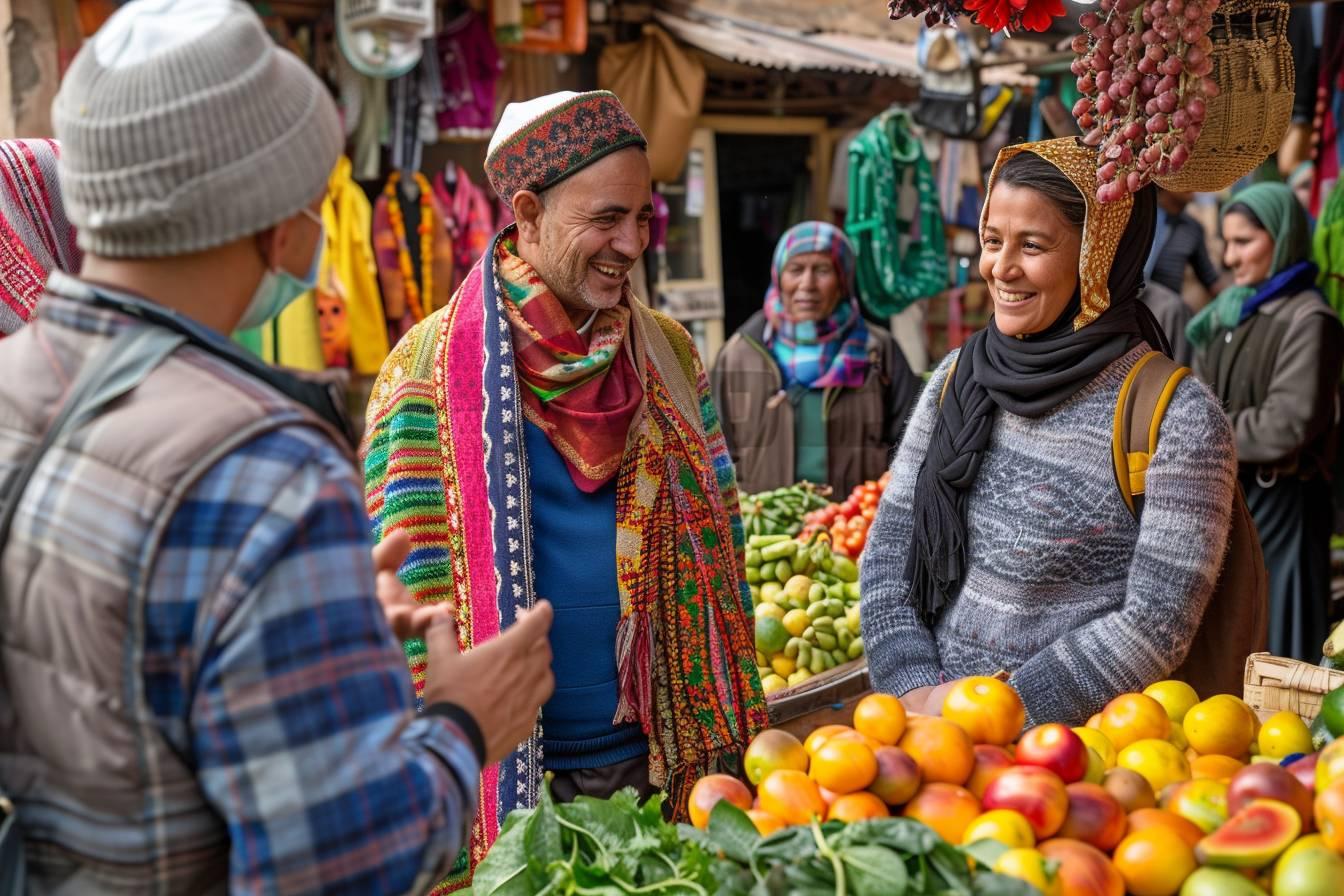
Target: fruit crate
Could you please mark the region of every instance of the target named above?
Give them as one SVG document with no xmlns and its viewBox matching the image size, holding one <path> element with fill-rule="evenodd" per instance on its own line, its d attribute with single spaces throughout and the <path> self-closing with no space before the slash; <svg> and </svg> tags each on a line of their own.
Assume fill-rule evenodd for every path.
<svg viewBox="0 0 1344 896">
<path fill-rule="evenodd" d="M 866 658 L 860 658 L 835 667 L 832 671 L 812 677 L 794 687 L 774 692 L 767 700 L 771 727 L 783 729 L 802 739 L 815 728 L 832 723 L 849 724 L 853 707 L 860 698 L 871 692 Z"/>
<path fill-rule="evenodd" d="M 1318 715 L 1322 699 L 1328 693 L 1344 684 L 1344 671 L 1327 669 L 1316 665 L 1267 653 L 1257 653 L 1249 656 L 1247 660 L 1243 699 L 1263 718 L 1283 710 L 1293 711 L 1310 724 Z"/>
</svg>

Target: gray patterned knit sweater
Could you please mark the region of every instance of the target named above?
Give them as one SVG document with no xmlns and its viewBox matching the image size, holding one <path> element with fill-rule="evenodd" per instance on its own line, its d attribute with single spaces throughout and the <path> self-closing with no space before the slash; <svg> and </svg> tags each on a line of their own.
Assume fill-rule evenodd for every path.
<svg viewBox="0 0 1344 896">
<path fill-rule="evenodd" d="M 1181 382 L 1161 424 L 1157 452 L 1149 464 L 1141 525 L 1134 520 L 1117 491 L 1111 449 L 1114 409 L 1124 376 L 1147 350 L 1146 344 L 1117 360 L 1072 398 L 1043 417 L 1031 420 L 998 410 L 988 450 L 968 500 L 968 572 L 960 592 L 930 632 L 910 606 L 905 571 L 911 535 L 912 499 L 917 474 L 926 454 L 949 357 L 934 374 L 916 408 L 894 462 L 892 476 L 870 534 L 862 565 L 862 629 L 874 688 L 895 694 L 958 677 L 1008 671 L 1033 720 L 1082 724 L 1111 698 L 1161 680 L 1182 661 L 1212 591 L 1225 547 L 1236 477 L 1235 449 L 1228 421 L 1213 394 L 1191 376 Z"/>
</svg>

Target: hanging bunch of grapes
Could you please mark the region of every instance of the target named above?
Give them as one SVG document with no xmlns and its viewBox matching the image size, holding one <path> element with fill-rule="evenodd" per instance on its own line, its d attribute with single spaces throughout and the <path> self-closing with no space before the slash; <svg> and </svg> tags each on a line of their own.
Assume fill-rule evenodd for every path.
<svg viewBox="0 0 1344 896">
<path fill-rule="evenodd" d="M 1073 51 L 1079 55 L 1072 65 L 1081 96 L 1072 111 L 1084 133 L 1084 143 L 1100 148 L 1097 199 L 1102 202 L 1116 201 L 1141 189 L 1154 178 L 1174 173 L 1185 164 L 1205 122 L 1206 102 L 1218 94 L 1218 86 L 1209 76 L 1213 69 L 1211 30 L 1219 0 L 1100 0 L 1099 11 L 1089 11 L 1079 18 L 1084 31 L 1073 39 Z"/>
</svg>

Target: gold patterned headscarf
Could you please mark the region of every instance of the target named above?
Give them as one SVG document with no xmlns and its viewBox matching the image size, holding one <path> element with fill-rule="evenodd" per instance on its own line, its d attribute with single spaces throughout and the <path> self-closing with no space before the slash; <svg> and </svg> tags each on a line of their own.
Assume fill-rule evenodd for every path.
<svg viewBox="0 0 1344 896">
<path fill-rule="evenodd" d="M 1082 145 L 1076 138 L 1060 138 L 1010 146 L 1000 151 L 990 175 L 980 223 L 982 237 L 991 194 L 999 173 L 1008 160 L 1024 152 L 1034 153 L 1058 169 L 1076 186 L 1086 202 L 1086 217 L 1082 234 L 1079 267 L 1081 309 L 1074 321 L 1074 331 L 1081 329 L 1094 321 L 1110 307 L 1111 297 L 1108 283 L 1120 241 L 1125 232 L 1133 206 L 1133 196 L 1127 195 L 1120 201 L 1102 204 L 1096 198 L 1097 150 Z"/>
<path fill-rule="evenodd" d="M 1154 230 L 1155 202 L 1152 188 L 1114 203 L 1100 204 L 1095 199 L 1097 153 L 1070 138 L 1007 147 L 1000 152 L 988 184 L 991 192 L 1005 162 L 1024 152 L 1034 153 L 1063 173 L 1085 199 L 1086 209 L 1081 240 L 1076 313 L 1066 309 L 1047 329 L 1024 338 L 1004 335 L 993 323 L 971 336 L 963 346 L 943 390 L 937 418 L 915 484 L 912 510 L 913 526 L 905 573 L 910 603 L 924 623 L 932 628 L 949 602 L 956 599 L 968 569 L 966 503 L 990 443 L 998 411 L 1035 419 L 1051 413 L 1142 341 L 1156 347 L 1165 344 L 1158 326 L 1138 297 Z"/>
</svg>

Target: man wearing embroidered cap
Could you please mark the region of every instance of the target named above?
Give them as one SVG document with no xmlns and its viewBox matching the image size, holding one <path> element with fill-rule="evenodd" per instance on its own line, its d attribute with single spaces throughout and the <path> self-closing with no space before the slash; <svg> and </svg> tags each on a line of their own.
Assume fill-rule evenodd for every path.
<svg viewBox="0 0 1344 896">
<path fill-rule="evenodd" d="M 652 204 L 644 136 L 613 94 L 598 92 L 557 94 L 509 106 L 490 145 L 485 170 L 496 192 L 510 200 L 518 223 L 502 231 L 450 303 L 407 335 L 389 357 L 373 391 L 364 450 L 368 508 L 378 537 L 405 528 L 416 546 L 404 577 L 420 601 L 455 600 L 463 646 L 487 640 L 521 608 L 543 597 L 557 608 L 551 638 L 558 689 L 543 709 L 535 738 L 482 778 L 483 815 L 473 835 L 471 863 L 478 861 L 510 809 L 537 800 L 543 771 L 554 771 L 553 793 L 562 800 L 579 793 L 606 795 L 623 785 L 667 789 L 679 809 L 696 777 L 732 764 L 767 717 L 755 671 L 749 595 L 739 574 L 741 539 L 734 474 L 700 360 L 684 328 L 634 299 L 627 274 L 647 247 Z"/>
<path fill-rule="evenodd" d="M 317 209 L 342 140 L 336 109 L 318 77 L 268 38 L 255 12 L 239 0 L 135 0 L 116 12 L 73 60 L 53 107 L 62 191 L 85 258 L 79 278 L 53 273 L 33 322 L 0 343 L 0 795 L 10 797 L 26 851 L 27 893 L 422 893 L 452 868 L 476 814 L 479 769 L 511 751 L 550 692 L 549 609 L 541 605 L 480 651 L 460 653 L 450 611 L 416 606 L 394 573 L 410 547 L 404 538 L 371 547 L 353 452 L 330 397 L 242 354 L 225 334 L 270 319 L 309 286 L 322 238 Z M 434 665 L 423 684 L 423 716 L 397 638 L 425 636 Z"/>
</svg>

